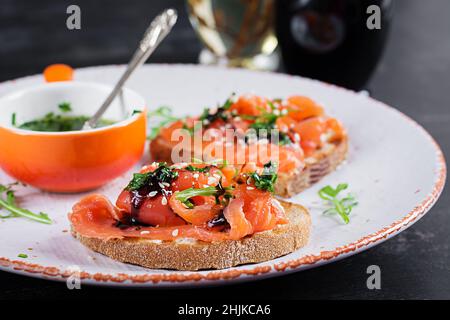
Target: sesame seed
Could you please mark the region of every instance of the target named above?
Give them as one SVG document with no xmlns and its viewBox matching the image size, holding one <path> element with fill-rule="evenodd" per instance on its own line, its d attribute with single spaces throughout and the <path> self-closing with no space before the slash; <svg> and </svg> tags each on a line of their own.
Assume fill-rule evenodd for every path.
<svg viewBox="0 0 450 320">
<path fill-rule="evenodd" d="M 193 176 L 194 179 L 198 179 L 199 178 L 199 174 L 197 173 L 196 172 Z"/>
<path fill-rule="evenodd" d="M 176 229 L 172 231 L 172 236 L 174 237 L 178 236 L 179 232 L 179 231 L 180 230 Z"/>
<path fill-rule="evenodd" d="M 165 188 L 164 184 L 163 184 L 160 182 L 158 182 L 158 184 L 162 190 L 163 189 Z"/>
<path fill-rule="evenodd" d="M 248 185 L 247 190 L 254 190 L 254 188 L 249 186 Z"/>
<path fill-rule="evenodd" d="M 166 187 L 170 187 L 170 184 L 166 182 L 161 183 Z"/>
<path fill-rule="evenodd" d="M 141 231 L 140 234 L 142 235 L 146 234 L 150 234 L 150 232 L 145 230 L 146 231 Z"/>
<path fill-rule="evenodd" d="M 150 197 L 154 197 L 157 193 L 157 191 L 152 191 L 147 195 Z"/>
<path fill-rule="evenodd" d="M 161 201 L 162 206 L 163 205 L 167 205 L 167 198 L 165 197 L 163 197 Z"/>
</svg>

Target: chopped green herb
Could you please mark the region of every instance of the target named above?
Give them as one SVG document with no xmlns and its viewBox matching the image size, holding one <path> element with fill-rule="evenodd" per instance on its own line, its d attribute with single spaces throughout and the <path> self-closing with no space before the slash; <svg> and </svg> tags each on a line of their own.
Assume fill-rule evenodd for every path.
<svg viewBox="0 0 450 320">
<path fill-rule="evenodd" d="M 59 104 L 58 107 L 59 108 L 61 112 L 66 113 L 72 111 L 71 104 L 68 102 L 63 102 Z"/>
<path fill-rule="evenodd" d="M 47 224 L 51 224 L 52 222 L 48 215 L 42 212 L 38 213 L 34 213 L 26 209 L 19 207 L 16 202 L 15 192 L 12 187 L 18 184 L 16 183 L 6 185 L 0 185 L 0 209 L 2 208 L 8 211 L 10 213 L 7 215 L 0 215 L 0 218 L 4 219 L 8 218 L 23 217 L 42 223 Z"/>
<path fill-rule="evenodd" d="M 327 201 L 327 203 L 330 207 L 322 213 L 327 214 L 338 214 L 343 220 L 347 225 L 350 222 L 349 215 L 353 209 L 358 203 L 354 197 L 350 194 L 343 198 L 339 198 L 338 195 L 341 191 L 348 189 L 348 184 L 343 183 L 334 188 L 328 185 L 319 190 L 318 194 L 323 200 Z"/>
<path fill-rule="evenodd" d="M 204 173 L 209 172 L 211 168 L 210 166 L 206 166 L 202 168 L 196 167 L 192 165 L 189 165 L 184 168 L 187 170 L 193 172 L 200 172 Z"/>
<path fill-rule="evenodd" d="M 169 167 L 168 167 L 166 163 L 160 163 L 157 169 L 151 172 L 143 173 L 135 173 L 132 179 L 127 186 L 126 190 L 132 191 L 141 189 L 141 188 L 150 183 L 156 182 L 165 183 L 170 183 L 178 177 L 178 172 L 173 170 Z"/>
<path fill-rule="evenodd" d="M 28 258 L 28 255 L 26 254 L 21 253 L 17 255 L 19 256 L 17 257 L 22 258 Z"/>
<path fill-rule="evenodd" d="M 274 186 L 277 180 L 276 165 L 271 162 L 270 162 L 266 164 L 265 163 L 264 168 L 262 174 L 258 174 L 257 172 L 254 172 L 250 174 L 251 178 L 253 179 L 255 183 L 255 187 L 261 190 L 265 191 L 274 192 Z"/>
<path fill-rule="evenodd" d="M 292 143 L 292 142 L 288 135 L 276 129 L 276 121 L 279 116 L 273 113 L 268 112 L 262 109 L 263 113 L 259 116 L 254 118 L 255 122 L 250 125 L 250 128 L 255 130 L 249 133 L 246 137 L 247 142 L 253 138 L 262 139 L 260 138 L 265 138 L 269 140 L 273 140 L 272 134 L 276 132 L 279 138 L 277 144 L 284 145 Z M 276 107 L 272 104 L 270 104 L 272 109 Z"/>
<path fill-rule="evenodd" d="M 209 108 L 205 108 L 199 119 L 205 127 L 207 127 L 212 123 L 217 120 L 222 119 L 220 120 L 226 121 L 230 118 L 230 114 L 227 114 L 226 111 L 230 108 L 233 103 L 233 98 L 235 94 L 233 92 L 232 95 L 227 99 L 223 105 L 217 108 L 215 112 L 211 113 L 210 109 Z"/>
<path fill-rule="evenodd" d="M 136 114 L 139 114 L 143 112 L 140 110 L 133 110 L 132 114 L 130 115 L 132 116 Z"/>
<path fill-rule="evenodd" d="M 14 126 L 16 126 L 16 113 L 13 113 L 11 117 L 11 124 Z"/>
</svg>

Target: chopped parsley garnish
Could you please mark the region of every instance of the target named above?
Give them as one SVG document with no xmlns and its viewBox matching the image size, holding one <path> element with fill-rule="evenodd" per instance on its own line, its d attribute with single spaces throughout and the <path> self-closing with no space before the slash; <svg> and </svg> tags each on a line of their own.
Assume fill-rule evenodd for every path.
<svg viewBox="0 0 450 320">
<path fill-rule="evenodd" d="M 328 185 L 319 190 L 318 194 L 322 199 L 327 201 L 329 208 L 322 213 L 327 214 L 338 214 L 343 220 L 347 225 L 350 222 L 349 215 L 353 209 L 358 203 L 354 197 L 350 194 L 343 198 L 339 198 L 338 196 L 340 192 L 348 188 L 348 183 L 343 183 L 334 188 Z"/>
<path fill-rule="evenodd" d="M 22 208 L 17 205 L 16 200 L 15 192 L 13 188 L 17 183 L 5 185 L 0 184 L 0 209 L 4 209 L 10 213 L 6 215 L 0 214 L 0 218 L 3 219 L 19 217 L 24 217 L 34 221 L 46 224 L 51 224 L 52 222 L 48 215 L 42 212 L 38 213 L 34 213 L 26 209 Z"/>
<path fill-rule="evenodd" d="M 193 172 L 197 172 L 206 173 L 210 171 L 211 167 L 212 166 L 206 166 L 202 168 L 193 166 L 194 165 L 189 165 L 184 168 L 187 170 Z"/>
<path fill-rule="evenodd" d="M 160 163 L 157 169 L 151 172 L 143 173 L 137 173 L 133 174 L 133 178 L 129 183 L 125 190 L 132 191 L 138 190 L 148 185 L 159 185 L 159 183 L 166 183 L 170 184 L 172 181 L 178 177 L 178 172 L 173 170 L 169 167 L 168 167 L 166 163 Z"/>
<path fill-rule="evenodd" d="M 250 125 L 250 128 L 255 130 L 248 133 L 246 137 L 246 142 L 250 142 L 252 138 L 260 139 L 265 138 L 271 141 L 271 142 L 275 142 L 272 135 L 275 131 L 279 136 L 278 143 L 280 145 L 284 145 L 292 143 L 292 142 L 288 135 L 276 129 L 276 121 L 279 116 L 273 113 L 268 112 L 264 110 L 260 116 L 254 118 L 255 122 Z M 270 108 L 275 108 L 272 103 Z"/>
<path fill-rule="evenodd" d="M 12 126 L 16 126 L 16 113 L 13 113 L 11 117 L 11 124 Z"/>
<path fill-rule="evenodd" d="M 22 258 L 28 258 L 28 255 L 26 254 L 21 253 L 17 255 L 19 256 L 17 257 Z"/>
<path fill-rule="evenodd" d="M 251 178 L 253 179 L 255 183 L 255 187 L 261 190 L 265 191 L 274 192 L 274 186 L 277 180 L 277 175 L 276 171 L 277 171 L 276 165 L 271 162 L 270 162 L 266 164 L 265 163 L 263 170 L 264 171 L 260 174 L 254 172 L 250 174 Z"/>
<path fill-rule="evenodd" d="M 63 102 L 59 104 L 58 107 L 59 108 L 61 112 L 66 113 L 72 111 L 71 104 L 68 102 Z"/>
<path fill-rule="evenodd" d="M 227 112 L 233 103 L 234 92 L 225 102 L 222 106 L 218 107 L 216 111 L 214 113 L 210 113 L 210 109 L 209 108 L 205 108 L 202 114 L 199 119 L 205 127 L 217 120 L 222 119 L 220 120 L 226 121 L 230 118 L 230 114 L 227 113 Z"/>
</svg>

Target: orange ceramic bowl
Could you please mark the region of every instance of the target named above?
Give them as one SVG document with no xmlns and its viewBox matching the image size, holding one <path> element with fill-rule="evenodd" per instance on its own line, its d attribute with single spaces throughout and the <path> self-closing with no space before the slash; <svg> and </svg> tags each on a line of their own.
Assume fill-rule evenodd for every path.
<svg viewBox="0 0 450 320">
<path fill-rule="evenodd" d="M 139 94 L 124 88 L 122 96 L 116 99 L 102 118 L 118 122 L 105 127 L 84 131 L 60 132 L 41 132 L 19 129 L 12 124 L 12 118 L 15 113 L 15 123 L 19 124 L 45 116 L 48 112 L 61 113 L 57 106 L 62 102 L 70 102 L 72 109 L 70 115 L 92 115 L 101 104 L 112 89 L 108 86 L 93 83 L 75 82 L 61 82 L 41 85 L 10 94 L 0 99 L 0 167 L 11 176 L 20 181 L 44 190 L 56 192 L 79 192 L 96 188 L 123 174 L 133 166 L 142 156 L 146 139 L 146 114 L 145 101 Z"/>
</svg>

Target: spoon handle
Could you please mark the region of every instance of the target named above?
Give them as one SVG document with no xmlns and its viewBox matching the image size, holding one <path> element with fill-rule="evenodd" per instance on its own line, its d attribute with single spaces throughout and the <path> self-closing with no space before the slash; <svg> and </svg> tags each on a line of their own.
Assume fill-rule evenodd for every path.
<svg viewBox="0 0 450 320">
<path fill-rule="evenodd" d="M 176 22 L 177 18 L 177 12 L 173 9 L 167 9 L 155 18 L 145 32 L 143 37 L 139 44 L 138 48 L 129 62 L 125 71 L 117 83 L 112 91 L 94 115 L 84 124 L 83 129 L 91 129 L 96 127 L 98 121 L 114 99 L 121 90 L 124 84 L 135 70 L 145 62 L 158 46 L 161 42 L 169 33 Z"/>
</svg>

